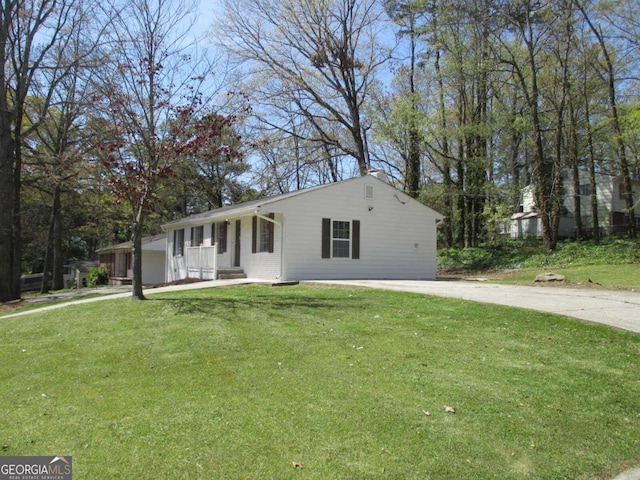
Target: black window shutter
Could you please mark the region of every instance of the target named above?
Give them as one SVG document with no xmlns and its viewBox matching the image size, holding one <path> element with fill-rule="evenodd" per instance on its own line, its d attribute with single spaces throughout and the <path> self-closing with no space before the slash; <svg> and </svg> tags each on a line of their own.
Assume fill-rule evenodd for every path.
<svg viewBox="0 0 640 480">
<path fill-rule="evenodd" d="M 275 226 L 273 222 L 269 222 L 268 226 L 269 232 L 269 253 L 274 253 L 274 226 Z M 275 214 L 273 213 L 269 213 L 268 217 L 273 220 L 275 218 Z"/>
<path fill-rule="evenodd" d="M 352 236 L 352 259 L 360 259 L 360 220 L 352 220 L 352 231 L 353 229 Z"/>
<path fill-rule="evenodd" d="M 226 221 L 219 223 L 218 239 L 219 253 L 224 253 L 226 252 L 227 244 L 227 225 Z"/>
<path fill-rule="evenodd" d="M 331 219 L 327 218 L 322 218 L 322 231 L 321 238 L 322 246 L 321 250 L 322 256 L 321 258 L 326 259 L 330 258 L 331 254 Z"/>
<path fill-rule="evenodd" d="M 252 219 L 252 253 L 256 254 L 257 248 L 257 216 L 253 216 Z"/>
<path fill-rule="evenodd" d="M 176 256 L 177 248 L 177 230 L 174 230 L 173 239 L 173 254 L 174 258 Z"/>
</svg>

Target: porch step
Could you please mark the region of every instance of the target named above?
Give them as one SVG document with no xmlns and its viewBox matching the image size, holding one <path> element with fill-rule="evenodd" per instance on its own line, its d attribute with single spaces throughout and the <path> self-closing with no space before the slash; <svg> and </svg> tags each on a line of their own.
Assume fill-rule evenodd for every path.
<svg viewBox="0 0 640 480">
<path fill-rule="evenodd" d="M 240 279 L 247 278 L 247 276 L 243 269 L 239 268 L 234 268 L 232 269 L 218 269 L 217 274 L 217 279 Z"/>
</svg>

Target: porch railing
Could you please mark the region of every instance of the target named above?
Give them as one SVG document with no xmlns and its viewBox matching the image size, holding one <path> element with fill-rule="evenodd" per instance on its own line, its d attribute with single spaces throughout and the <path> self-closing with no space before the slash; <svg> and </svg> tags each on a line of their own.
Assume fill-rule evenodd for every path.
<svg viewBox="0 0 640 480">
<path fill-rule="evenodd" d="M 216 279 L 217 275 L 217 243 L 212 246 L 186 247 L 186 258 L 187 276 L 192 278 L 207 279 Z"/>
</svg>

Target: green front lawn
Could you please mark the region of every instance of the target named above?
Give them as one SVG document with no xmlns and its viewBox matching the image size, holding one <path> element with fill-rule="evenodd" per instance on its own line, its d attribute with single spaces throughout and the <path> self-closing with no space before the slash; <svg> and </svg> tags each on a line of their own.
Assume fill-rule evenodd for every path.
<svg viewBox="0 0 640 480">
<path fill-rule="evenodd" d="M 148 301 L 110 300 L 0 321 L 0 403 L 2 415 L 0 455 L 73 455 L 75 478 L 252 479 L 429 479 L 610 478 L 624 469 L 640 464 L 640 335 L 546 314 L 405 293 L 306 285 L 293 287 L 246 286 L 153 295 Z"/>
</svg>

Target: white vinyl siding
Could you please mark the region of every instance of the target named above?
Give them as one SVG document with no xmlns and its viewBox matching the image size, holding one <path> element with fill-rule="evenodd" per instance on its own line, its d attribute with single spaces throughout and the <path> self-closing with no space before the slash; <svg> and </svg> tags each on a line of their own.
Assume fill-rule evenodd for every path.
<svg viewBox="0 0 640 480">
<path fill-rule="evenodd" d="M 266 252 L 254 252 L 253 245 L 253 236 L 252 227 L 255 222 L 257 235 L 258 217 L 242 217 L 241 266 L 249 278 L 273 280 L 282 278 L 281 268 L 282 236 L 280 226 L 270 222 L 272 226 L 272 253 Z M 280 224 L 282 224 L 283 218 L 281 214 L 265 214 Z M 257 250 L 257 238 L 255 244 L 255 250 Z"/>
<path fill-rule="evenodd" d="M 292 280 L 368 278 L 373 279 L 433 279 L 436 275 L 436 221 L 441 215 L 382 182 L 375 181 L 375 200 L 366 200 L 362 194 L 365 183 L 371 183 L 372 179 L 363 177 L 278 202 L 268 208 L 282 213 L 286 221 L 284 229 L 284 279 Z M 351 242 L 354 240 L 354 219 L 358 219 L 359 239 L 359 261 L 350 258 L 339 258 L 321 255 L 323 240 L 323 219 L 344 220 L 351 218 Z"/>
<path fill-rule="evenodd" d="M 142 282 L 146 285 L 153 285 L 165 282 L 165 255 L 163 251 L 143 251 L 142 256 Z"/>
</svg>

